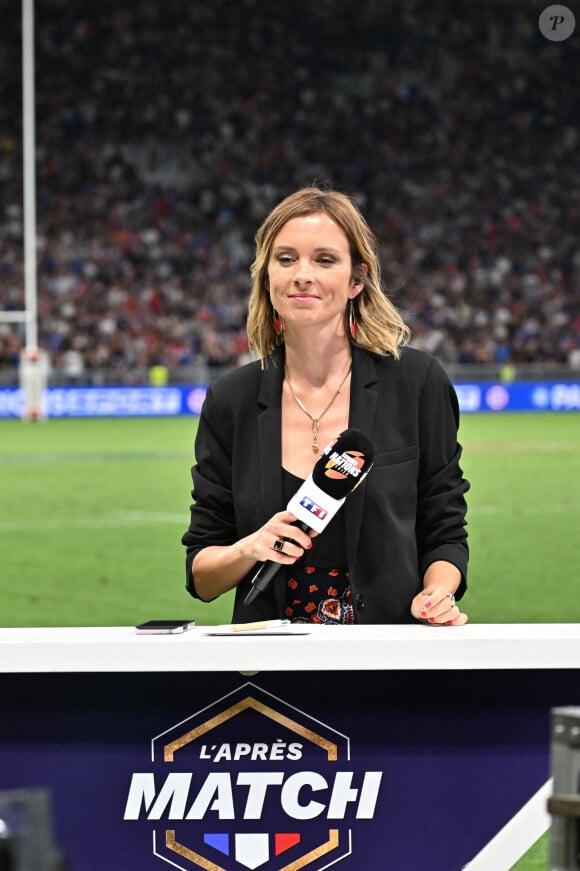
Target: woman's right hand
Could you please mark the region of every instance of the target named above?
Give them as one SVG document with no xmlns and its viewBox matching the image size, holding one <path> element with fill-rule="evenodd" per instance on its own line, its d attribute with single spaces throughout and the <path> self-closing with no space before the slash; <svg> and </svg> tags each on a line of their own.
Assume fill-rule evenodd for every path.
<svg viewBox="0 0 580 871">
<path fill-rule="evenodd" d="M 317 533 L 306 533 L 294 525 L 297 519 L 291 512 L 285 510 L 275 514 L 259 529 L 245 538 L 244 543 L 244 555 L 258 562 L 272 561 L 285 565 L 291 565 L 299 559 L 305 551 L 312 547 L 311 537 Z"/>
<path fill-rule="evenodd" d="M 303 555 L 304 551 L 312 547 L 311 538 L 316 532 L 306 533 L 293 524 L 297 519 L 294 514 L 286 510 L 274 515 L 259 529 L 231 545 L 207 546 L 197 553 L 192 563 L 192 576 L 197 596 L 204 601 L 209 601 L 236 586 L 244 576 L 254 569 L 256 563 L 271 561 L 284 565 L 291 565 Z"/>
</svg>

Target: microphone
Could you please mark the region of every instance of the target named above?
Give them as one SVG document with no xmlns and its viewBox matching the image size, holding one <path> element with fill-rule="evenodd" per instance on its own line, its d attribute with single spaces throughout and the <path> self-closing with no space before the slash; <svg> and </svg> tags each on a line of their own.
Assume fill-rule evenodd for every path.
<svg viewBox="0 0 580 871">
<path fill-rule="evenodd" d="M 311 474 L 304 482 L 288 503 L 287 510 L 293 513 L 297 518 L 296 526 L 306 533 L 312 530 L 321 533 L 343 505 L 347 496 L 356 489 L 364 479 L 372 467 L 376 451 L 374 444 L 365 434 L 353 427 L 342 432 L 325 447 Z M 244 605 L 249 605 L 270 583 L 280 567 L 279 563 L 268 561 L 261 563 L 251 582 L 251 587 L 244 601 Z"/>
</svg>

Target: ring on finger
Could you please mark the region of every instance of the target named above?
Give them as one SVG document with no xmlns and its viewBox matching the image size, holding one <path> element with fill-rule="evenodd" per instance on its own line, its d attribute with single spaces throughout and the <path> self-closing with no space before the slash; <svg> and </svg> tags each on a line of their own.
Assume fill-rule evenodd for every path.
<svg viewBox="0 0 580 871">
<path fill-rule="evenodd" d="M 454 594 L 450 593 L 448 594 L 447 594 L 450 599 L 451 605 L 452 607 L 455 603 L 455 598 Z"/>
<path fill-rule="evenodd" d="M 273 545 L 273 549 L 278 552 L 283 552 L 284 542 L 284 540 L 277 538 L 279 539 L 276 539 Z"/>
</svg>

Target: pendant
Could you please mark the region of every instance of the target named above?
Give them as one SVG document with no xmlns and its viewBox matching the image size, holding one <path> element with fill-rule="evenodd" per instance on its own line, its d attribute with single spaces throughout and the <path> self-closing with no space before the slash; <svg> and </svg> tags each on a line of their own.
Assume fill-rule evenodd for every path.
<svg viewBox="0 0 580 871">
<path fill-rule="evenodd" d="M 313 453 L 317 454 L 319 452 L 318 439 L 319 423 L 319 419 L 313 419 L 312 428 L 313 438 L 313 442 L 312 447 Z"/>
</svg>

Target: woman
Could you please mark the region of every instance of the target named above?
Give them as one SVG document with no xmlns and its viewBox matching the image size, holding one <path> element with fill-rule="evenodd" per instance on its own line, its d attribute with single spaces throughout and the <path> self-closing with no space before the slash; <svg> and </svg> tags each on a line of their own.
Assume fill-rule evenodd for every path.
<svg viewBox="0 0 580 871">
<path fill-rule="evenodd" d="M 351 199 L 338 192 L 305 187 L 279 203 L 258 229 L 247 327 L 250 347 L 259 359 L 220 378 L 209 386 L 196 439 L 190 528 L 182 540 L 187 549 L 187 586 L 191 594 L 207 602 L 236 586 L 234 622 L 283 617 L 299 622 L 394 623 L 419 621 L 459 626 L 468 620 L 457 604 L 465 590 L 468 555 L 464 495 L 469 486 L 462 476 L 457 432 L 459 416 L 455 392 L 440 364 L 428 354 L 406 347 L 410 332 L 380 287 L 379 266 L 373 234 Z M 349 426 L 365 432 L 377 447 L 374 467 L 320 536 L 309 535 L 292 524 L 297 518 L 283 508 L 312 470 L 323 447 Z M 244 604 L 258 562 L 273 561 L 281 566 L 270 586 L 249 605 Z"/>
</svg>

